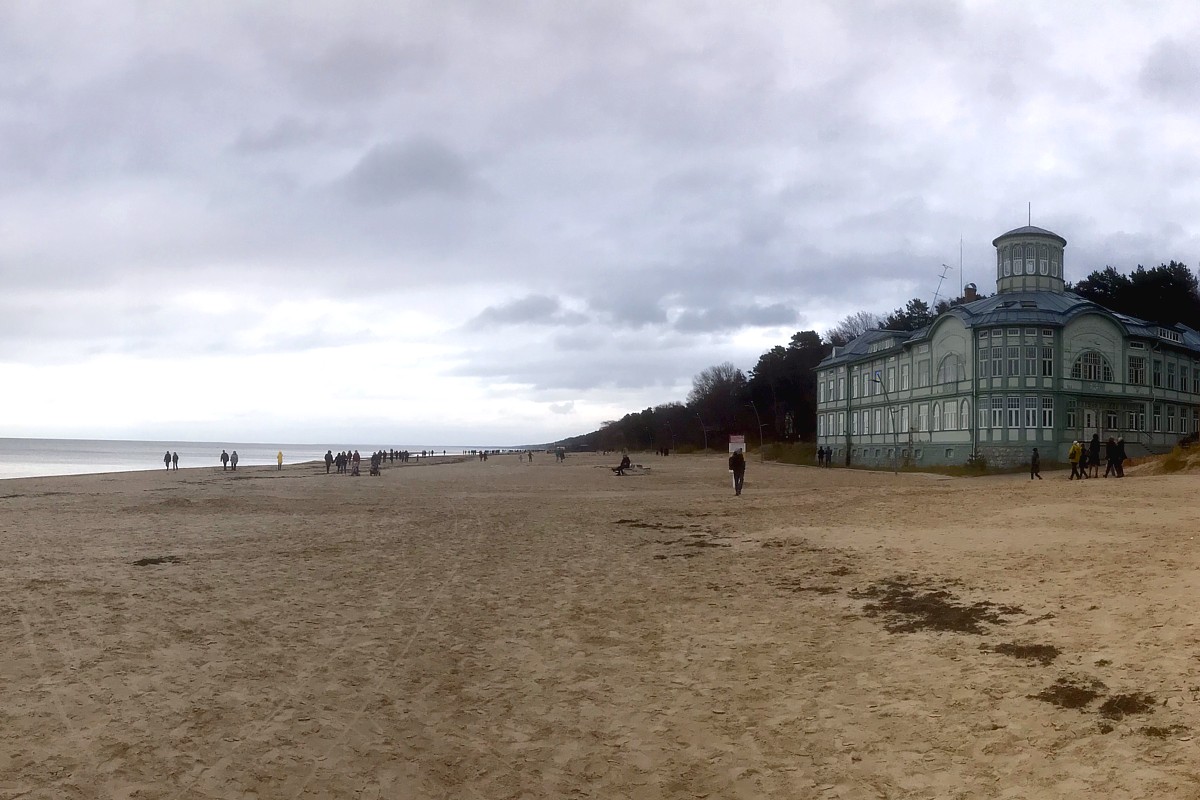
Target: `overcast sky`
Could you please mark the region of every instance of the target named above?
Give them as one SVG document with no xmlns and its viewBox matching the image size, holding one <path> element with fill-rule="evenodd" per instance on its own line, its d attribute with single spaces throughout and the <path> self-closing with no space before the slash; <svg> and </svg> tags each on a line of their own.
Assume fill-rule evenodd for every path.
<svg viewBox="0 0 1200 800">
<path fill-rule="evenodd" d="M 942 296 L 955 296 L 962 281 L 994 291 L 993 237 L 1031 220 L 1067 238 L 1066 277 L 1077 281 L 1095 268 L 1200 261 L 1200 7 L 1193 2 L 678 2 L 438 0 L 388 3 L 113 0 L 59 4 L 12 0 L 0 5 L 0 436 L 498 445 L 553 441 L 643 408 L 685 398 L 696 372 L 727 360 L 748 371 L 766 349 L 863 309 L 884 314 L 916 296 L 931 302 L 946 264 Z"/>
</svg>

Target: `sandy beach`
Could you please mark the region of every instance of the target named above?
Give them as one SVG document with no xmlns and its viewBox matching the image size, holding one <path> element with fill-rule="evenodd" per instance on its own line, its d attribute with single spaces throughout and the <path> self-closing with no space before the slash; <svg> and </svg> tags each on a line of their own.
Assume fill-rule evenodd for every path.
<svg viewBox="0 0 1200 800">
<path fill-rule="evenodd" d="M 530 465 L 514 456 L 387 468 L 381 478 L 326 475 L 323 466 L 133 473 L 0 481 L 0 798 L 1050 798 L 1200 798 L 1200 545 L 1194 474 L 1069 482 L 1061 471 L 1035 483 L 1020 475 L 963 479 L 764 464 L 751 454 L 744 496 L 734 498 L 722 456 L 632 456 L 649 470 L 619 478 L 608 469 L 618 457 L 571 456 L 564 465 L 540 453 Z"/>
</svg>

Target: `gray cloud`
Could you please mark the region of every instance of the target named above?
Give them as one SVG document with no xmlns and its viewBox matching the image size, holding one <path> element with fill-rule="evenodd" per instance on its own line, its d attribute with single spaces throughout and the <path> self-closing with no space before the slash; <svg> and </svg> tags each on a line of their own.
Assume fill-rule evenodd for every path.
<svg viewBox="0 0 1200 800">
<path fill-rule="evenodd" d="M 482 184 L 466 160 L 444 144 L 428 139 L 412 139 L 404 142 L 376 145 L 366 152 L 341 181 L 348 195 L 356 202 L 369 205 L 387 204 L 419 197 L 462 198 L 482 189 Z"/>
</svg>

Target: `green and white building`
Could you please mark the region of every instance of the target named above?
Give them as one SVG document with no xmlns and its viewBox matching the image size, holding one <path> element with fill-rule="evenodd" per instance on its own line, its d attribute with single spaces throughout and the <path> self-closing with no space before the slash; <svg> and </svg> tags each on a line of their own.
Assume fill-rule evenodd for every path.
<svg viewBox="0 0 1200 800">
<path fill-rule="evenodd" d="M 832 449 L 834 463 L 886 466 L 896 460 L 914 464 L 964 464 L 975 453 L 996 465 L 1027 463 L 1032 448 L 1037 446 L 1044 460 L 1064 460 L 1071 441 L 1123 437 L 1130 457 L 1167 450 L 1200 425 L 1200 334 L 1184 325 L 1163 326 L 1116 313 L 1065 290 L 1063 273 L 1065 238 L 1044 229 L 1027 225 L 996 238 L 996 295 L 974 301 L 975 285 L 966 286 L 966 302 L 939 315 L 930 325 L 914 332 L 873 330 L 836 349 L 818 365 L 817 445 Z"/>
</svg>

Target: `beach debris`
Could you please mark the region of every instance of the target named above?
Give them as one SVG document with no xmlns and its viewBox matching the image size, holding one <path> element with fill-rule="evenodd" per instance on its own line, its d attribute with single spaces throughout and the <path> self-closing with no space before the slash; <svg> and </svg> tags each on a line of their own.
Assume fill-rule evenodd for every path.
<svg viewBox="0 0 1200 800">
<path fill-rule="evenodd" d="M 173 555 L 166 555 L 168 556 L 149 557 L 136 560 L 132 564 L 136 566 L 145 566 L 172 563 L 180 563 L 182 559 Z"/>
<path fill-rule="evenodd" d="M 1056 659 L 1061 653 L 1059 649 L 1052 645 L 1005 643 L 993 646 L 980 645 L 980 650 L 1006 655 L 1019 659 L 1039 663 L 1043 665 L 1048 665 Z"/>
<path fill-rule="evenodd" d="M 1051 686 L 1036 695 L 1029 695 L 1030 698 L 1041 700 L 1063 708 L 1072 709 L 1082 709 L 1098 698 L 1107 687 L 1104 683 L 1096 679 L 1061 677 Z"/>
<path fill-rule="evenodd" d="M 873 600 L 863 607 L 868 616 L 884 617 L 884 628 L 892 633 L 906 633 L 927 630 L 967 633 L 979 635 L 984 633 L 983 624 L 1007 624 L 1006 616 L 1025 613 L 1019 607 L 995 604 L 989 601 L 980 601 L 969 604 L 962 602 L 947 590 L 938 587 L 922 592 L 922 584 L 911 583 L 901 577 L 878 582 L 863 590 L 850 590 L 850 596 Z"/>
</svg>

